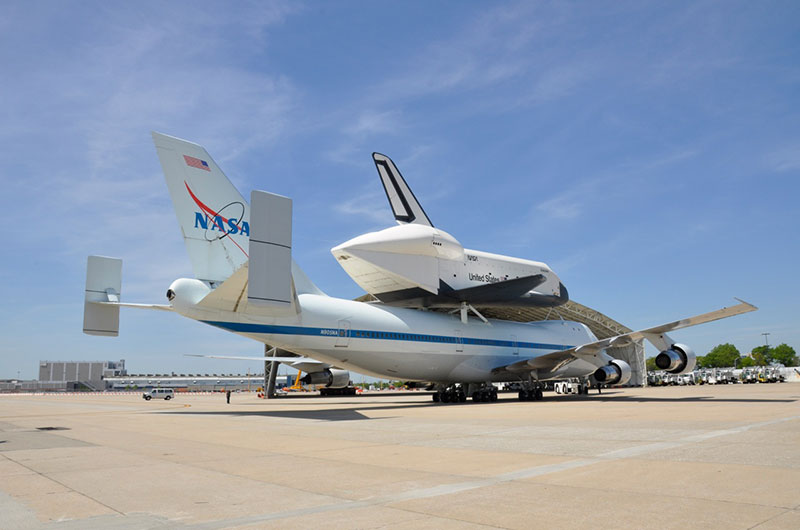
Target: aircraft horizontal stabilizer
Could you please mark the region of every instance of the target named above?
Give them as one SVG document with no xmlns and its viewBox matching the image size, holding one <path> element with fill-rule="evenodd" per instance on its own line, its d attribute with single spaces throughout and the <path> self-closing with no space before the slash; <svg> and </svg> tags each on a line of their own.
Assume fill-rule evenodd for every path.
<svg viewBox="0 0 800 530">
<path fill-rule="evenodd" d="M 331 367 L 331 365 L 308 357 L 297 356 L 291 357 L 278 356 L 274 357 L 268 356 L 263 356 L 259 357 L 253 356 L 234 356 L 212 355 L 186 354 L 186 356 L 208 358 L 216 359 L 235 360 L 255 361 L 264 362 L 276 362 L 284 364 L 306 373 L 312 373 L 324 370 Z"/>
<path fill-rule="evenodd" d="M 227 279 L 208 294 L 197 305 L 203 308 L 230 311 L 242 311 L 242 301 L 246 301 L 247 290 L 248 270 L 249 262 L 245 262 L 242 266 Z"/>
<path fill-rule="evenodd" d="M 93 302 L 94 304 L 101 305 L 120 307 L 124 307 L 140 309 L 156 310 L 165 311 L 174 311 L 173 307 L 169 305 L 161 304 L 152 304 L 132 303 L 110 302 Z"/>
</svg>

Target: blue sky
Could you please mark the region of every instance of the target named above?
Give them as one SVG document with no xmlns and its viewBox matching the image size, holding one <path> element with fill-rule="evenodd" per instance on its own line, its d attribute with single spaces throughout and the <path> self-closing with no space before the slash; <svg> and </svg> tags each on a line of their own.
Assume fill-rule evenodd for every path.
<svg viewBox="0 0 800 530">
<path fill-rule="evenodd" d="M 800 5 L 796 2 L 326 2 L 50 2 L 4 2 L 0 8 L 0 183 L 0 201 L 7 225 L 0 269 L 3 299 L 0 311 L 0 377 L 36 377 L 39 359 L 125 359 L 133 372 L 245 372 L 250 364 L 185 358 L 184 353 L 260 355 L 260 345 L 172 315 L 123 310 L 119 339 L 88 337 L 81 333 L 86 254 L 123 257 L 123 298 L 129 301 L 161 303 L 171 280 L 192 274 L 149 132 L 155 130 L 202 143 L 246 197 L 254 187 L 294 197 L 294 255 L 299 264 L 330 295 L 354 298 L 362 293 L 330 256 L 329 248 L 361 233 L 390 226 L 393 221 L 369 154 L 376 150 L 393 157 L 434 223 L 472 248 L 547 262 L 560 276 L 574 299 L 637 329 L 729 305 L 734 295 L 758 305 L 761 311 L 674 334 L 702 354 L 720 342 L 732 342 L 744 352 L 763 342 L 762 331 L 800 350 L 799 213 L 800 137 Z"/>
</svg>

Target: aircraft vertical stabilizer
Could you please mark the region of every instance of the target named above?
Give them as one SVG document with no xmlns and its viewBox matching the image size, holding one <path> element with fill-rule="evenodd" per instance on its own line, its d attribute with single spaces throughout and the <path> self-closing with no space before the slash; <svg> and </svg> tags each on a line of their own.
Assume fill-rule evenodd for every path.
<svg viewBox="0 0 800 530">
<path fill-rule="evenodd" d="M 153 132 L 153 138 L 195 275 L 199 279 L 214 282 L 225 281 L 248 260 L 248 238 L 250 234 L 248 204 L 204 148 L 197 144 L 162 134 Z"/>
</svg>

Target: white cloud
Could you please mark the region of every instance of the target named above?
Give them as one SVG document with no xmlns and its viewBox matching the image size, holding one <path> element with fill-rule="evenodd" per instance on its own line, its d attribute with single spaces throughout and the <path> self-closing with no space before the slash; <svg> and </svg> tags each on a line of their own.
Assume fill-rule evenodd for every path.
<svg viewBox="0 0 800 530">
<path fill-rule="evenodd" d="M 653 193 L 652 183 L 648 177 L 656 170 L 678 164 L 698 154 L 698 150 L 686 148 L 652 158 L 643 158 L 621 164 L 615 168 L 573 183 L 563 191 L 536 204 L 530 216 L 542 215 L 557 220 L 571 220 L 607 207 L 611 204 L 621 204 L 624 198 L 645 193 Z"/>
<path fill-rule="evenodd" d="M 344 202 L 334 206 L 335 211 L 341 214 L 358 217 L 374 224 L 378 224 L 386 225 L 391 218 L 387 212 L 386 199 L 384 195 L 376 191 L 366 191 Z"/>
<path fill-rule="evenodd" d="M 768 154 L 766 158 L 766 162 L 771 169 L 776 172 L 788 172 L 800 170 L 800 141 L 798 143 L 787 145 Z"/>
<path fill-rule="evenodd" d="M 389 111 L 382 111 L 362 112 L 357 118 L 355 123 L 345 127 L 344 131 L 349 134 L 354 135 L 360 135 L 380 133 L 391 132 L 395 131 L 402 126 L 402 124 L 399 111 L 394 110 Z"/>
</svg>

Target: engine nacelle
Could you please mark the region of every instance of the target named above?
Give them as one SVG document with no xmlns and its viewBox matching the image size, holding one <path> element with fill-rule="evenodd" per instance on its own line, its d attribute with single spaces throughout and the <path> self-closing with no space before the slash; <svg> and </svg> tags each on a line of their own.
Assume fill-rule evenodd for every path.
<svg viewBox="0 0 800 530">
<path fill-rule="evenodd" d="M 594 377 L 599 383 L 613 385 L 624 385 L 631 379 L 632 371 L 630 365 L 624 361 L 618 359 L 614 359 L 607 365 L 599 368 L 594 372 Z"/>
<path fill-rule="evenodd" d="M 327 388 L 344 388 L 348 386 L 350 381 L 350 376 L 349 371 L 337 369 L 325 369 L 325 370 L 310 373 L 301 379 L 304 384 L 323 385 Z"/>
<path fill-rule="evenodd" d="M 694 370 L 696 363 L 696 356 L 693 350 L 689 347 L 683 344 L 673 344 L 670 349 L 661 352 L 656 356 L 655 363 L 658 368 L 674 374 L 683 374 L 688 373 Z"/>
</svg>

